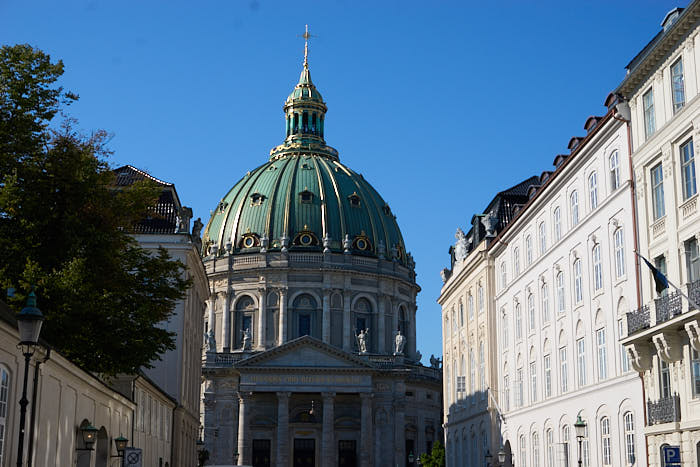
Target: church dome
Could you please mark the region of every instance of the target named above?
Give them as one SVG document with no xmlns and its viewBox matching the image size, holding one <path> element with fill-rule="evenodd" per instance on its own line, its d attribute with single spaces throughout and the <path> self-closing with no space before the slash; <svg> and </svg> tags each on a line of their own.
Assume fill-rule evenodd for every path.
<svg viewBox="0 0 700 467">
<path fill-rule="evenodd" d="M 326 108 L 320 93 L 312 83 L 306 57 L 300 79 L 285 103 L 286 138 L 282 144 L 272 149 L 268 162 L 245 174 L 222 199 L 213 212 L 203 236 L 204 254 L 224 254 L 228 243 L 234 255 L 265 251 L 320 251 L 374 256 L 409 265 L 402 236 L 395 218 L 389 206 L 379 194 L 362 176 L 340 162 L 337 150 L 326 145 L 323 138 Z"/>
</svg>

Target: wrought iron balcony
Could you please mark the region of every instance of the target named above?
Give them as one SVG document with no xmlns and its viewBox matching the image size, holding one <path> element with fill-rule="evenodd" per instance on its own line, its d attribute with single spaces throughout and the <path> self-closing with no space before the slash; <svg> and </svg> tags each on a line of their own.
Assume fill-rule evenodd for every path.
<svg viewBox="0 0 700 467">
<path fill-rule="evenodd" d="M 681 295 L 677 292 L 670 293 L 655 300 L 656 318 L 656 324 L 658 324 L 669 320 L 683 313 Z"/>
<path fill-rule="evenodd" d="M 696 280 L 696 281 L 689 283 L 687 287 L 688 291 L 688 297 L 696 304 L 700 305 L 700 280 Z M 694 307 L 691 303 L 688 308 L 693 309 Z"/>
<path fill-rule="evenodd" d="M 679 422 L 681 419 L 680 402 L 680 398 L 678 394 L 675 394 L 669 397 L 662 398 L 657 401 L 647 400 L 648 420 L 648 425 L 652 425 L 673 422 Z"/>
<path fill-rule="evenodd" d="M 649 307 L 645 305 L 637 310 L 627 313 L 627 325 L 628 335 L 632 334 L 640 330 L 645 329 L 650 327 L 650 316 Z"/>
</svg>

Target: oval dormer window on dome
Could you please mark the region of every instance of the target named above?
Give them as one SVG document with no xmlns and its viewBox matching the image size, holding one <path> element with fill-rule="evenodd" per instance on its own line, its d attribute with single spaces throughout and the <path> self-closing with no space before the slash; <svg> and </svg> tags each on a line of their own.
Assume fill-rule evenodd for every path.
<svg viewBox="0 0 700 467">
<path fill-rule="evenodd" d="M 353 248 L 360 251 L 371 251 L 372 249 L 371 243 L 369 239 L 366 235 L 364 231 L 361 234 L 356 236 L 353 242 Z"/>
<path fill-rule="evenodd" d="M 260 246 L 260 242 L 259 237 L 255 234 L 251 233 L 247 233 L 243 235 L 243 236 L 240 242 L 240 248 L 246 249 L 247 248 L 252 248 Z"/>
<path fill-rule="evenodd" d="M 308 246 L 318 246 L 319 244 L 318 239 L 314 233 L 305 230 L 297 234 L 294 239 L 293 243 L 294 245 L 307 247 Z"/>
<path fill-rule="evenodd" d="M 382 209 L 383 209 L 384 214 L 388 216 L 391 216 L 392 214 L 390 206 L 387 204 L 385 204 Z"/>
<path fill-rule="evenodd" d="M 299 193 L 300 198 L 300 202 L 306 204 L 310 204 L 313 202 L 314 194 L 306 188 L 305 190 Z"/>
<path fill-rule="evenodd" d="M 261 205 L 265 198 L 265 196 L 261 194 L 256 192 L 257 193 L 254 193 L 250 196 L 251 200 L 251 206 L 257 206 Z"/>
<path fill-rule="evenodd" d="M 353 191 L 353 194 L 349 195 L 348 198 L 349 202 L 352 207 L 358 207 L 358 209 L 361 205 L 361 199 L 357 193 Z"/>
<path fill-rule="evenodd" d="M 223 213 L 228 205 L 228 203 L 224 201 L 221 201 L 217 207 L 219 213 Z"/>
</svg>

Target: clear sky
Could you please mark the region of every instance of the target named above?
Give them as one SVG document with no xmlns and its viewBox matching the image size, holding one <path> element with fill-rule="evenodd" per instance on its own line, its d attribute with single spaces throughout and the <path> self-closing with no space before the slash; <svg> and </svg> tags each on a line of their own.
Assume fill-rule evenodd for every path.
<svg viewBox="0 0 700 467">
<path fill-rule="evenodd" d="M 270 148 L 284 140 L 283 102 L 298 80 L 303 58 L 303 41 L 299 36 L 308 22 L 312 35 L 309 60 L 312 77 L 327 103 L 326 142 L 340 151 L 341 161 L 361 174 L 378 189 L 397 216 L 407 247 L 417 262 L 417 280 L 423 289 L 418 298 L 418 346 L 426 362 L 431 354 L 441 355 L 440 308 L 436 302 L 441 286 L 439 271 L 450 263 L 447 252 L 458 226 L 465 228 L 472 214 L 481 212 L 496 192 L 550 168 L 555 155 L 564 151 L 571 136 L 584 134 L 583 125 L 588 115 L 604 115 L 603 99 L 624 78 L 625 66 L 659 30 L 664 14 L 688 0 L 560 1 L 512 1 L 490 2 L 444 1 L 282 1 L 252 0 L 210 1 L 46 1 L 0 0 L 0 44 L 29 43 L 63 60 L 67 69 L 61 84 L 82 96 L 69 110 L 84 130 L 105 129 L 112 133 L 113 165 L 131 164 L 176 185 L 180 198 L 206 223 L 211 209 L 242 175 L 267 160 Z"/>
</svg>

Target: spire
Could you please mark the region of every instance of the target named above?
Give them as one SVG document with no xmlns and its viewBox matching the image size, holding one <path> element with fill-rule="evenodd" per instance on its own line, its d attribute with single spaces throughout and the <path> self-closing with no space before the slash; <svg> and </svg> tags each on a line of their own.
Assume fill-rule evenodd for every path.
<svg viewBox="0 0 700 467">
<path fill-rule="evenodd" d="M 305 33 L 301 36 L 305 39 L 304 58 L 304 63 L 303 61 L 304 68 L 308 68 L 308 43 L 309 39 L 314 36 L 312 36 L 309 32 L 308 25 L 309 24 L 305 25 Z"/>
</svg>

